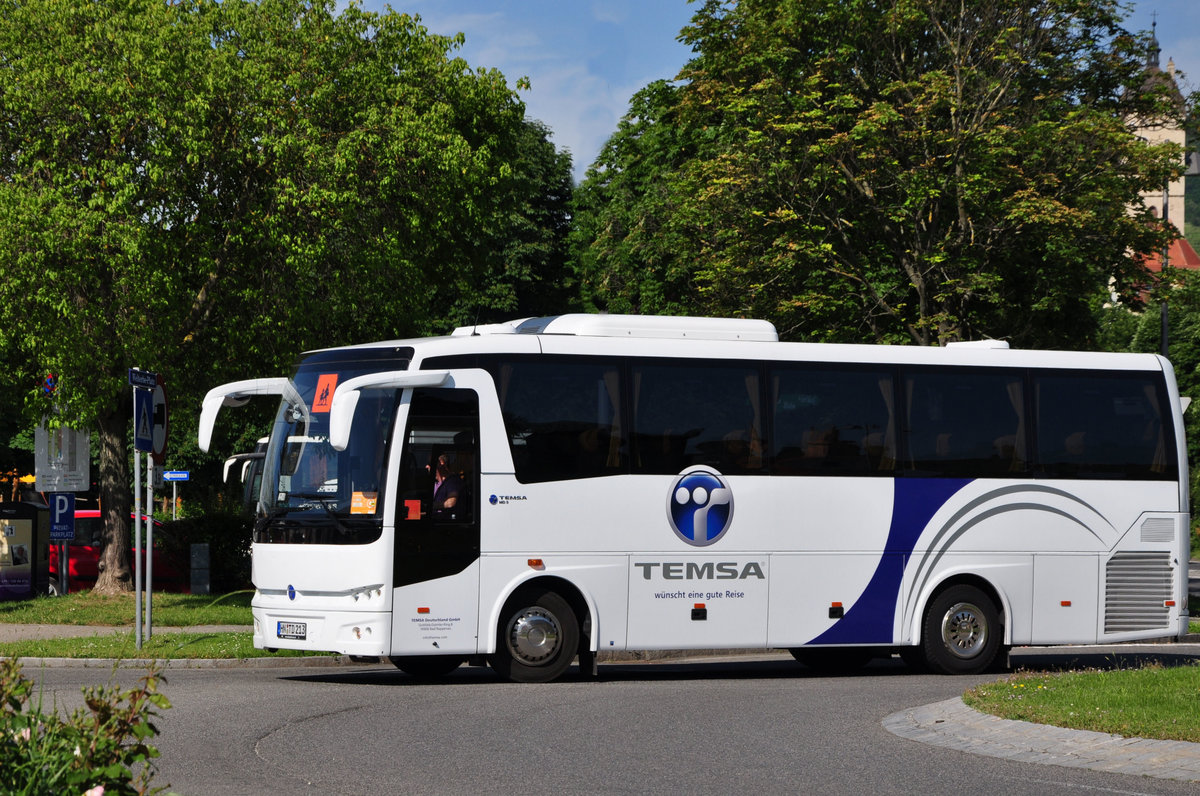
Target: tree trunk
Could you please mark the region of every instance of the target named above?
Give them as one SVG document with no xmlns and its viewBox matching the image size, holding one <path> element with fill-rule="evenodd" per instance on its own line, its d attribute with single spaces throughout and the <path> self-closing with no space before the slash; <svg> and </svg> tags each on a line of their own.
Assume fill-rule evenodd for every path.
<svg viewBox="0 0 1200 796">
<path fill-rule="evenodd" d="M 98 421 L 100 450 L 99 463 L 99 488 L 104 530 L 104 544 L 99 563 L 99 571 L 94 591 L 104 594 L 117 594 L 134 590 L 130 561 L 131 478 L 127 434 L 131 418 L 131 400 L 126 389 L 126 396 L 117 402 L 116 408 Z"/>
</svg>

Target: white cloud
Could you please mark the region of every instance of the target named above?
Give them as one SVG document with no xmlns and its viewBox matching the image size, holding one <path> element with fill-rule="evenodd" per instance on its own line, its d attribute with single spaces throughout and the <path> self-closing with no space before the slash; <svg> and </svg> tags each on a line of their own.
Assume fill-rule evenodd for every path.
<svg viewBox="0 0 1200 796">
<path fill-rule="evenodd" d="M 608 0 L 600 2 L 592 2 L 591 9 L 593 17 L 596 21 L 620 25 L 626 23 L 629 18 L 629 4 L 625 2 L 617 2 L 617 0 Z"/>
<path fill-rule="evenodd" d="M 632 0 L 609 0 L 584 3 L 531 0 L 406 0 L 402 9 L 418 15 L 429 32 L 450 35 L 463 31 L 467 43 L 458 53 L 473 67 L 499 68 L 513 87 L 521 77 L 529 77 L 531 89 L 520 93 L 530 118 L 538 119 L 550 128 L 555 145 L 571 152 L 575 177 L 580 180 L 625 112 L 631 95 L 652 80 L 673 77 L 688 55 L 673 39 L 680 25 L 669 18 L 691 14 L 683 0 L 671 0 L 671 4 L 635 6 Z M 365 0 L 369 10 L 383 10 L 383 0 Z"/>
</svg>

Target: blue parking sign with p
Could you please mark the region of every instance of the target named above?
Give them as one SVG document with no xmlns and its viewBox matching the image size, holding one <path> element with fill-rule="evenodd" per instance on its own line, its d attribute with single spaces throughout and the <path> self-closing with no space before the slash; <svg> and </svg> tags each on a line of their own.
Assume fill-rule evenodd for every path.
<svg viewBox="0 0 1200 796">
<path fill-rule="evenodd" d="M 75 523 L 74 519 L 75 497 L 74 493 L 50 493 L 51 520 L 50 529 L 50 541 L 72 541 L 75 536 Z"/>
</svg>

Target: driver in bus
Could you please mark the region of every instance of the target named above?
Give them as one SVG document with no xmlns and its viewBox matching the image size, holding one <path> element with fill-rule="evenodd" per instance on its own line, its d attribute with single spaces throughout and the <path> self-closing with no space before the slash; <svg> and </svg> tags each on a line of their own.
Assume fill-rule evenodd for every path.
<svg viewBox="0 0 1200 796">
<path fill-rule="evenodd" d="M 435 518 L 453 518 L 463 487 L 463 482 L 460 476 L 452 469 L 450 458 L 445 454 L 438 455 L 434 473 L 433 514 Z"/>
</svg>

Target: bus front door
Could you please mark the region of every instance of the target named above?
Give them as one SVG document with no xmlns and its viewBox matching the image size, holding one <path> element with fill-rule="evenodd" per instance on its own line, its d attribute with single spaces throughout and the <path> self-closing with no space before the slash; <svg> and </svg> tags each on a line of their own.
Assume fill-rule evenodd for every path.
<svg viewBox="0 0 1200 796">
<path fill-rule="evenodd" d="M 473 654 L 476 650 L 480 540 L 479 509 L 479 398 L 474 389 L 419 388 L 412 392 L 400 466 L 395 524 L 392 650 L 396 655 Z"/>
</svg>

